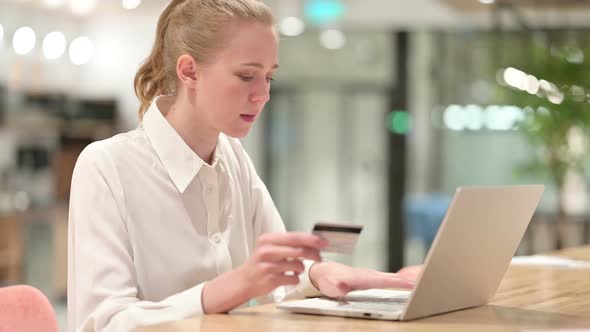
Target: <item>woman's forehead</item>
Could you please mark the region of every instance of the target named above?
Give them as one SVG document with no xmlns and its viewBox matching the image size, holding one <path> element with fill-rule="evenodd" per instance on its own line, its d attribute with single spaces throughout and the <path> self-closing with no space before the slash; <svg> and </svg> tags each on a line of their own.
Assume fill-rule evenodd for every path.
<svg viewBox="0 0 590 332">
<path fill-rule="evenodd" d="M 278 39 L 272 26 L 270 26 L 255 22 L 242 22 L 237 24 L 233 24 L 229 26 L 226 35 L 229 39 L 224 44 L 219 55 L 222 60 L 236 62 L 240 64 L 249 64 L 255 67 L 259 65 L 273 69 L 278 66 Z"/>
</svg>

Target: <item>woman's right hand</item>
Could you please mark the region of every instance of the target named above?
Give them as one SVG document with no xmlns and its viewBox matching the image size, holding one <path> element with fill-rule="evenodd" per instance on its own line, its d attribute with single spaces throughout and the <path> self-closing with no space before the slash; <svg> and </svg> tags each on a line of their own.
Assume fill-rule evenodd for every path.
<svg viewBox="0 0 590 332">
<path fill-rule="evenodd" d="M 290 285 L 296 285 L 299 281 L 299 275 L 304 272 L 305 268 L 301 259 L 307 259 L 319 262 L 321 261 L 320 250 L 328 245 L 328 241 L 316 235 L 307 233 L 289 232 L 281 233 L 268 233 L 261 235 L 258 239 L 254 252 L 247 262 L 240 267 L 238 271 L 249 286 L 252 298 L 264 295 L 268 293 L 279 286 Z"/>
<path fill-rule="evenodd" d="M 258 238 L 254 252 L 245 263 L 236 269 L 222 275 L 206 283 L 203 288 L 202 297 L 203 308 L 205 313 L 219 313 L 228 311 L 250 299 L 265 295 L 280 286 L 289 285 L 296 285 L 299 281 L 299 275 L 304 272 L 304 266 L 301 259 L 307 259 L 321 262 L 320 250 L 328 245 L 328 241 L 316 235 L 297 232 L 282 232 L 280 233 L 265 233 Z"/>
</svg>

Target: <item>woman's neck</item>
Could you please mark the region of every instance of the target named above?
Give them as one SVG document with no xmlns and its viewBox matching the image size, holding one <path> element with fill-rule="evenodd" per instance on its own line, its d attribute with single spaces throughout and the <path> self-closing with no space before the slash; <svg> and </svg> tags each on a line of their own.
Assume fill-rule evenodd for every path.
<svg viewBox="0 0 590 332">
<path fill-rule="evenodd" d="M 211 164 L 213 154 L 215 150 L 220 132 L 208 126 L 207 119 L 201 117 L 195 105 L 190 103 L 188 99 L 178 96 L 165 115 L 167 120 L 180 136 L 195 153 L 206 163 Z"/>
</svg>

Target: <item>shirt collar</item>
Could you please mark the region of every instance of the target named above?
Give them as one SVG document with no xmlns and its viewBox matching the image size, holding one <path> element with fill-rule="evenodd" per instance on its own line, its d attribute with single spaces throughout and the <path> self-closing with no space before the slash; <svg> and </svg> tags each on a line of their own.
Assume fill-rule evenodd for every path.
<svg viewBox="0 0 590 332">
<path fill-rule="evenodd" d="M 175 130 L 166 119 L 165 115 L 172 105 L 174 99 L 170 96 L 158 96 L 152 103 L 148 110 L 144 115 L 142 123 L 147 136 L 155 150 L 155 151 L 176 187 L 182 193 L 183 193 L 199 171 L 204 165 L 208 166 L 186 143 Z M 219 143 L 215 149 L 212 166 L 217 164 L 221 157 L 219 150 Z"/>
</svg>

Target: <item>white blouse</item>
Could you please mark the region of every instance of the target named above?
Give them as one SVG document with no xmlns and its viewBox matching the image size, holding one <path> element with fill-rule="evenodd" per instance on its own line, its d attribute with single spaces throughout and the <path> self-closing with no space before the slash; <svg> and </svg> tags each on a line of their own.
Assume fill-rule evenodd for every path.
<svg viewBox="0 0 590 332">
<path fill-rule="evenodd" d="M 204 162 L 187 145 L 164 117 L 174 99 L 162 96 L 154 101 L 137 129 L 90 145 L 80 154 L 73 174 L 69 214 L 68 263 L 68 331 L 129 331 L 140 326 L 181 319 L 202 314 L 201 291 L 205 282 L 244 263 L 253 252 L 258 236 L 263 233 L 285 231 L 284 225 L 265 186 L 257 174 L 250 159 L 238 140 L 221 134 L 219 138 L 211 166 Z M 305 261 L 306 268 L 297 287 L 280 287 L 266 297 L 257 299 L 258 303 L 320 294 L 310 283 L 308 273 L 310 262 Z"/>
</svg>

